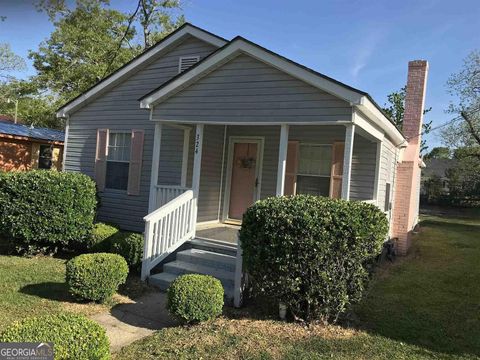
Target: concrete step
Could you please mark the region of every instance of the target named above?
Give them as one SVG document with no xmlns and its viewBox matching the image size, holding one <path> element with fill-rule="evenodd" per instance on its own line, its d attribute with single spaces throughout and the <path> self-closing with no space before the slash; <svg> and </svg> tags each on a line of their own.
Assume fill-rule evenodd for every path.
<svg viewBox="0 0 480 360">
<path fill-rule="evenodd" d="M 236 256 L 237 249 L 237 245 L 232 243 L 224 242 L 213 240 L 198 238 L 196 238 L 189 241 L 193 248 L 213 252 L 232 256 Z"/>
<path fill-rule="evenodd" d="M 149 284 L 158 288 L 163 291 L 167 290 L 172 282 L 179 276 L 179 274 L 175 274 L 163 272 L 164 273 L 160 273 L 153 275 L 151 275 L 148 280 Z M 226 286 L 222 284 L 224 288 L 226 303 L 230 303 L 233 299 L 234 294 L 233 290 L 233 286 Z"/>
<path fill-rule="evenodd" d="M 165 273 L 176 274 L 176 275 L 187 274 L 199 274 L 210 275 L 220 280 L 225 288 L 234 287 L 234 271 L 228 271 L 207 266 L 176 260 L 172 262 L 165 264 L 163 269 Z"/>
<path fill-rule="evenodd" d="M 235 264 L 236 260 L 235 256 L 199 249 L 193 248 L 187 250 L 181 251 L 176 254 L 176 260 L 204 266 L 208 266 L 214 268 L 234 272 L 235 270 Z"/>
</svg>

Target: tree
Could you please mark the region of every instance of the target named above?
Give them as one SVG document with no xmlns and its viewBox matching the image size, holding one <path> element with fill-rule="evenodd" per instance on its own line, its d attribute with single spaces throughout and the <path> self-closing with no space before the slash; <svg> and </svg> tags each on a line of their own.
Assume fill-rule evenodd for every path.
<svg viewBox="0 0 480 360">
<path fill-rule="evenodd" d="M 406 86 L 399 90 L 388 95 L 387 100 L 388 104 L 384 105 L 383 109 L 385 112 L 399 129 L 401 130 L 403 126 L 403 122 L 405 109 Z M 428 134 L 431 130 L 432 126 L 432 121 L 424 121 L 422 127 L 422 134 Z M 420 152 L 422 153 L 428 149 L 425 138 L 421 140 Z M 423 116 L 433 109 L 430 107 L 423 110 Z"/>
<path fill-rule="evenodd" d="M 69 100 L 88 89 L 111 71 L 115 70 L 131 59 L 137 52 L 127 44 L 132 40 L 135 34 L 134 29 L 128 29 L 127 16 L 121 12 L 103 7 L 104 1 L 82 0 L 77 0 L 76 7 L 72 10 L 60 6 L 62 2 L 58 0 L 58 8 L 46 10 L 54 21 L 55 29 L 47 40 L 41 43 L 38 51 L 30 51 L 29 56 L 33 61 L 33 65 L 37 72 L 34 79 L 41 89 L 44 89 L 58 96 L 64 101 Z"/>
<path fill-rule="evenodd" d="M 10 45 L 7 43 L 0 43 L 0 78 L 9 79 L 13 77 L 8 73 L 14 71 L 19 71 L 24 70 L 26 66 L 25 62 L 23 58 L 15 54 L 11 49 Z"/>
<path fill-rule="evenodd" d="M 451 157 L 451 152 L 449 148 L 447 147 L 435 147 L 428 153 L 423 157 L 426 159 L 450 159 Z"/>
<path fill-rule="evenodd" d="M 480 152 L 475 149 L 480 143 L 480 51 L 476 50 L 469 54 L 465 60 L 462 68 L 459 72 L 452 75 L 447 82 L 448 92 L 457 99 L 450 104 L 448 112 L 456 115 L 463 121 L 459 122 L 453 121 L 443 132 L 445 142 L 451 146 L 460 147 L 469 147 L 469 149 L 464 155 L 476 157 L 480 160 Z"/>
<path fill-rule="evenodd" d="M 0 99 L 15 99 L 18 103 L 18 119 L 28 125 L 39 127 L 62 128 L 64 123 L 55 117 L 55 110 L 60 105 L 54 96 L 39 93 L 36 84 L 30 81 L 11 80 L 0 85 Z M 15 110 L 13 106 L 5 101 L 0 101 L 0 113 L 13 116 L 14 118 Z"/>
</svg>

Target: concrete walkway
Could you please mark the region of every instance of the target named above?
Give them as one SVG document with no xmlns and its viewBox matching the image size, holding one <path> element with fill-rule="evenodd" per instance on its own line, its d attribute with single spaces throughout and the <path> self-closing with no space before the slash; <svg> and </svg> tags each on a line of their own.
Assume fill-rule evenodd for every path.
<svg viewBox="0 0 480 360">
<path fill-rule="evenodd" d="M 154 331 L 177 324 L 169 315 L 166 306 L 167 298 L 165 293 L 157 292 L 152 292 L 138 299 L 133 303 L 116 305 L 109 313 L 96 314 L 90 317 L 105 328 L 110 341 L 111 352 L 115 352 L 119 350 L 123 347 L 135 341 L 152 334 Z"/>
</svg>

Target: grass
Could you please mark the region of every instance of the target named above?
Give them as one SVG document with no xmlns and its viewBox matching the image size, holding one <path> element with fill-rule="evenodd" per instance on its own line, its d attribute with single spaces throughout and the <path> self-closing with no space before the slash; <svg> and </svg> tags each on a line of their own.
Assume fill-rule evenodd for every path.
<svg viewBox="0 0 480 360">
<path fill-rule="evenodd" d="M 177 327 L 164 329 L 123 349 L 114 358 L 118 360 L 139 359 L 303 359 L 476 359 L 480 357 L 480 217 L 473 218 L 463 217 L 446 219 L 431 216 L 423 219 L 421 231 L 415 238 L 410 255 L 391 264 L 385 264 L 379 269 L 363 302 L 356 307 L 355 312 L 359 322 L 357 328 L 317 325 L 306 328 L 299 325 L 268 319 L 248 318 L 248 312 L 228 311 L 225 316 L 212 322 L 190 327 Z"/>
<path fill-rule="evenodd" d="M 89 315 L 95 313 L 107 311 L 116 304 L 130 302 L 146 290 L 135 277 L 129 278 L 126 285 L 121 288 L 120 294 L 115 295 L 107 304 L 85 303 L 76 301 L 69 295 L 65 279 L 65 259 L 43 256 L 30 258 L 14 256 L 2 256 L 0 258 L 0 332 L 13 321 L 22 319 L 29 316 L 55 313 L 67 311 Z"/>
</svg>

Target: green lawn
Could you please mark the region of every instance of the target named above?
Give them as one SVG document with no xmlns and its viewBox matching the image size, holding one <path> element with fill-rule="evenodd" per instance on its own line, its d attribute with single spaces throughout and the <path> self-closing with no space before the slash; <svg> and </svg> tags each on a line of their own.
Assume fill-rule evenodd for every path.
<svg viewBox="0 0 480 360">
<path fill-rule="evenodd" d="M 65 260 L 47 256 L 30 258 L 14 256 L 0 256 L 0 332 L 12 321 L 30 316 L 65 311 L 88 314 L 106 311 L 117 303 L 131 302 L 130 297 L 135 297 L 141 294 L 145 289 L 135 278 L 130 279 L 121 290 L 121 295 L 117 294 L 108 304 L 80 303 L 70 297 L 65 281 Z"/>
<path fill-rule="evenodd" d="M 423 220 L 421 233 L 416 236 L 411 253 L 407 258 L 397 260 L 394 264 L 386 264 L 380 268 L 364 301 L 356 309 L 359 327 L 363 330 L 333 326 L 312 326 L 308 328 L 272 320 L 254 319 L 245 311 L 228 311 L 224 317 L 210 323 L 191 327 L 178 327 L 162 330 L 125 348 L 114 359 L 273 359 L 466 359 L 480 358 L 480 219 L 427 217 Z"/>
</svg>

